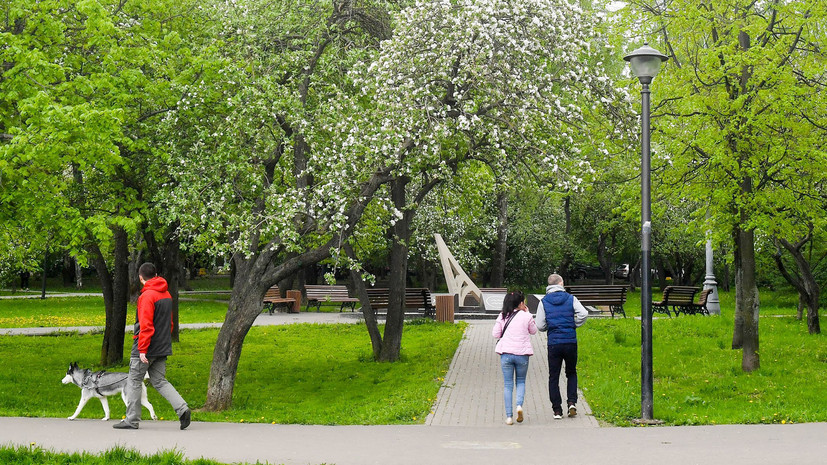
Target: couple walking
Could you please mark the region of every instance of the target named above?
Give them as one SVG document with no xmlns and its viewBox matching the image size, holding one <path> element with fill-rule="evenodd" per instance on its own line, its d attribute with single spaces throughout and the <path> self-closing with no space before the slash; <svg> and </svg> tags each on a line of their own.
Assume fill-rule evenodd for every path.
<svg viewBox="0 0 827 465">
<path fill-rule="evenodd" d="M 494 351 L 499 354 L 504 378 L 504 399 L 506 414 L 506 424 L 510 425 L 514 423 L 513 394 L 516 380 L 516 422 L 522 422 L 524 418 L 523 403 L 525 395 L 525 382 L 528 369 L 529 356 L 533 355 L 530 336 L 539 330 L 548 332 L 549 394 L 555 419 L 563 419 L 562 400 L 559 387 L 559 378 L 563 362 L 566 367 L 568 417 L 576 416 L 577 390 L 577 376 L 576 372 L 577 354 L 576 328 L 584 323 L 588 315 L 584 306 L 573 296 L 565 292 L 562 276 L 556 274 L 550 274 L 545 296 L 539 303 L 536 314 L 536 322 L 526 307 L 524 295 L 518 291 L 508 293 L 504 299 L 502 311 L 499 315 L 492 331 L 492 335 L 499 340 Z"/>
</svg>

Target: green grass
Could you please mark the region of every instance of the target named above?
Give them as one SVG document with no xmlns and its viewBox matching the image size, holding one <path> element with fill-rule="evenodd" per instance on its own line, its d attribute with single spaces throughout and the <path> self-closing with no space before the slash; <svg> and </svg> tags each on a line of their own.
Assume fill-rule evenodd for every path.
<svg viewBox="0 0 827 465">
<path fill-rule="evenodd" d="M 103 298 L 98 296 L 95 297 L 53 297 L 45 299 L 0 299 L 0 327 L 10 328 L 31 327 L 103 326 L 105 322 L 105 314 Z M 227 301 L 211 295 L 205 295 L 204 299 L 187 296 L 179 301 L 180 323 L 198 323 L 223 322 L 227 309 Z M 134 322 L 136 305 L 129 304 L 127 311 L 127 322 Z"/>
<path fill-rule="evenodd" d="M 102 296 L 54 297 L 44 299 L 0 299 L 0 327 L 7 328 L 36 327 L 101 326 L 105 324 L 104 302 Z M 180 323 L 206 323 L 223 322 L 226 313 L 230 294 L 204 293 L 182 294 L 179 303 Z M 320 312 L 339 313 L 339 304 L 323 305 Z M 127 312 L 127 322 L 134 322 L 135 304 L 129 304 Z"/>
<path fill-rule="evenodd" d="M 790 317 L 764 317 L 760 319 L 761 369 L 751 374 L 741 371 L 741 352 L 731 349 L 733 326 L 732 311 L 725 306 L 723 315 L 710 317 L 698 316 L 655 319 L 653 324 L 654 414 L 656 418 L 675 425 L 775 423 L 827 421 L 827 397 L 823 393 L 823 387 L 827 382 L 827 347 L 824 335 L 808 335 L 806 323 Z M 594 319 L 578 330 L 579 348 L 579 380 L 585 396 L 598 419 L 612 424 L 629 425 L 631 419 L 640 418 L 640 321 L 636 319 Z M 790 314 L 789 309 L 779 308 L 777 312 Z"/>
<path fill-rule="evenodd" d="M 415 424 L 423 422 L 431 407 L 466 325 L 430 323 L 407 324 L 403 338 L 402 360 L 397 363 L 377 363 L 373 361 L 369 339 L 364 326 L 351 324 L 325 325 L 311 324 L 253 327 L 247 336 L 238 369 L 232 408 L 222 413 L 194 412 L 193 419 L 199 421 L 214 421 L 313 424 Z M 97 369 L 102 335 L 71 335 L 57 336 L 3 336 L 0 340 L 0 351 L 5 358 L 14 360 L 13 369 L 0 370 L 0 416 L 68 417 L 76 407 L 80 394 L 76 386 L 59 384 L 70 362 L 78 361 L 81 367 Z M 174 354 L 167 362 L 167 377 L 194 409 L 204 405 L 211 359 L 218 330 L 182 331 L 180 343 L 174 344 Z M 170 406 L 150 387 L 148 395 L 159 417 L 177 419 Z M 98 401 L 91 400 L 80 415 L 84 418 L 101 418 L 103 413 Z M 113 400 L 110 404 L 113 418 L 120 418 L 126 411 L 121 401 Z M 126 366 L 114 367 L 110 371 L 127 371 Z M 127 360 L 129 347 L 125 347 Z"/>
<path fill-rule="evenodd" d="M 64 286 L 61 277 L 49 277 L 46 281 L 46 293 L 97 293 L 101 292 L 101 287 L 99 279 L 95 276 L 83 276 L 83 288 L 77 288 L 73 283 L 68 286 Z M 188 280 L 188 284 L 191 289 L 195 291 L 203 291 L 226 290 L 230 289 L 230 284 L 229 275 L 208 275 Z M 0 290 L 0 295 L 40 294 L 42 286 L 42 282 L 39 274 L 31 277 L 28 292 L 15 287 L 20 283 L 14 282 L 14 288 L 9 288 Z"/>
<path fill-rule="evenodd" d="M 222 463 L 207 459 L 185 460 L 180 452 L 174 451 L 163 451 L 150 455 L 146 455 L 134 450 L 118 447 L 99 454 L 94 454 L 86 452 L 69 454 L 49 451 L 33 445 L 29 447 L 10 447 L 6 446 L 0 447 L 0 463 L 7 465 L 70 465 L 74 464 L 87 465 L 222 465 Z"/>
</svg>

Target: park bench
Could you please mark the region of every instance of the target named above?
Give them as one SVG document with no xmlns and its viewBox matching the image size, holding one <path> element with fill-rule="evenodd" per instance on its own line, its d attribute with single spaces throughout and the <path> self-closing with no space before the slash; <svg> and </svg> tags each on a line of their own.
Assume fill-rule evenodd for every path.
<svg viewBox="0 0 827 465">
<path fill-rule="evenodd" d="M 695 309 L 694 297 L 700 288 L 689 286 L 666 286 L 663 291 L 663 296 L 661 301 L 652 303 L 652 313 L 659 312 L 664 313 L 671 317 L 670 306 L 672 311 L 676 316 L 683 312 L 687 314 L 694 313 Z"/>
<path fill-rule="evenodd" d="M 616 314 L 621 314 L 626 317 L 625 311 L 623 307 L 626 301 L 628 287 L 624 285 L 574 285 L 565 287 L 566 292 L 576 297 L 585 306 L 590 306 L 595 307 L 600 306 L 607 307 L 613 319 Z"/>
<path fill-rule="evenodd" d="M 435 307 L 432 301 L 429 289 L 425 288 L 405 288 L 405 309 L 423 309 L 425 317 L 435 317 Z M 375 310 L 381 308 L 387 309 L 389 305 L 389 289 L 385 288 L 371 288 L 366 289 L 371 307 Z"/>
<path fill-rule="evenodd" d="M 291 297 L 281 297 L 280 290 L 276 284 L 267 290 L 263 299 L 264 309 L 268 310 L 269 314 L 273 314 L 276 307 L 281 306 L 289 307 L 296 304 L 296 299 Z"/>
<path fill-rule="evenodd" d="M 308 311 L 311 305 L 315 306 L 318 312 L 323 302 L 340 303 L 340 313 L 346 305 L 354 312 L 356 303 L 360 302 L 358 298 L 350 297 L 346 286 L 342 285 L 306 285 L 305 290 L 307 302 L 305 311 Z"/>
<path fill-rule="evenodd" d="M 690 311 L 684 313 L 695 315 L 694 314 L 710 315 L 707 306 L 708 299 L 713 290 L 714 289 L 706 289 L 701 291 L 699 295 L 698 302 L 693 304 L 686 308 Z"/>
</svg>

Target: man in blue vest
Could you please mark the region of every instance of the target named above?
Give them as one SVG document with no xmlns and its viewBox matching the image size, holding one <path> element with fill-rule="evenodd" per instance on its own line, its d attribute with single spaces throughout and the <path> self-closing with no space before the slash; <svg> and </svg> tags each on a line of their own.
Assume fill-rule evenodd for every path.
<svg viewBox="0 0 827 465">
<path fill-rule="evenodd" d="M 576 416 L 577 390 L 577 375 L 576 371 L 577 357 L 577 347 L 576 328 L 584 324 L 588 316 L 588 312 L 578 299 L 565 291 L 563 279 L 559 274 L 551 274 L 548 279 L 548 284 L 545 297 L 539 303 L 536 314 L 537 329 L 548 333 L 549 393 L 555 419 L 563 419 L 562 400 L 559 387 L 559 381 L 562 363 L 566 365 L 568 417 Z"/>
</svg>

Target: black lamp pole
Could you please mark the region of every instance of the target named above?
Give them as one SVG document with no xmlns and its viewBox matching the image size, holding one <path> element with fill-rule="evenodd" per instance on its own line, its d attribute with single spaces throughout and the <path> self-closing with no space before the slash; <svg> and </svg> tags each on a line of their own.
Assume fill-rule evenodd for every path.
<svg viewBox="0 0 827 465">
<path fill-rule="evenodd" d="M 643 83 L 641 93 L 642 102 L 641 167 L 641 193 L 642 197 L 641 214 L 642 233 L 641 240 L 642 261 L 641 317 L 641 411 L 642 419 L 647 420 L 653 419 L 653 368 L 652 333 L 652 315 L 651 306 L 652 300 L 651 271 L 651 190 L 650 175 L 651 171 L 650 158 L 650 92 L 648 83 Z"/>
<path fill-rule="evenodd" d="M 653 420 L 653 377 L 652 348 L 652 326 L 651 252 L 651 188 L 650 179 L 651 175 L 650 154 L 650 94 L 649 85 L 659 70 L 661 62 L 666 61 L 667 57 L 646 44 L 624 57 L 624 60 L 629 61 L 632 72 L 642 84 L 641 96 L 642 102 L 641 125 L 642 123 L 641 146 L 641 249 L 642 254 L 641 265 L 641 415 L 643 422 Z"/>
</svg>

